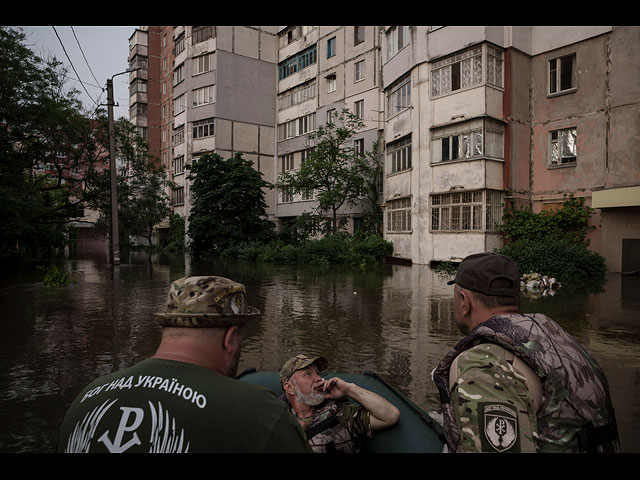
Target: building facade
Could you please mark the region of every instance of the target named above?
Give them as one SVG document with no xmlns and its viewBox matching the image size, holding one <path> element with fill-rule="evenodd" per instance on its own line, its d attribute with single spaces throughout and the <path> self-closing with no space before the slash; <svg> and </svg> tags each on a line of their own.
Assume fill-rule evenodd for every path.
<svg viewBox="0 0 640 480">
<path fill-rule="evenodd" d="M 166 162 L 172 162 L 174 180 L 185 192 L 174 192 L 174 210 L 188 217 L 188 182 L 180 183 L 180 162 L 191 162 L 205 151 L 218 151 L 224 156 L 237 151 L 252 159 L 267 181 L 276 182 L 281 171 L 299 168 L 312 146 L 307 136 L 344 107 L 363 118 L 366 127 L 354 138 L 357 147 L 368 151 L 378 141 L 384 160 L 381 201 L 384 213 L 384 237 L 394 243 L 394 256 L 422 264 L 440 261 L 459 261 L 467 255 L 501 246 L 500 224 L 505 204 L 532 206 L 535 212 L 559 207 L 567 194 L 581 197 L 596 210 L 590 229 L 591 248 L 605 257 L 610 271 L 632 269 L 640 254 L 640 157 L 637 150 L 640 127 L 638 74 L 640 70 L 639 27 L 384 26 L 188 27 L 159 27 L 173 43 L 174 58 L 166 63 L 173 80 L 166 125 L 170 131 Z M 295 196 L 285 191 L 268 190 L 269 215 L 279 224 L 315 208 L 313 195 Z M 343 209 L 351 232 L 357 230 L 359 210 Z"/>
</svg>

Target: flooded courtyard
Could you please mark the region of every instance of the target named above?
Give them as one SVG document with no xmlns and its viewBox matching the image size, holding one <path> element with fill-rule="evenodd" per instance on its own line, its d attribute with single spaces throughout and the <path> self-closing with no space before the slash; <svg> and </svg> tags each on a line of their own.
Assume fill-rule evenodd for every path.
<svg viewBox="0 0 640 480">
<path fill-rule="evenodd" d="M 427 265 L 403 266 L 389 265 L 367 272 L 336 267 L 328 269 L 235 262 L 190 262 L 188 258 L 171 259 L 134 252 L 119 266 L 112 267 L 105 252 L 62 261 L 58 264 L 71 274 L 74 281 L 62 287 L 44 287 L 41 272 L 26 268 L 4 276 L 0 284 L 0 326 L 2 330 L 0 354 L 0 452 L 55 452 L 58 429 L 67 408 L 77 393 L 93 378 L 126 367 L 154 353 L 161 334 L 152 314 L 163 309 L 170 281 L 183 276 L 216 274 L 245 283 L 250 303 L 264 314 L 248 327 L 239 369 L 278 370 L 288 357 L 303 352 L 322 354 L 329 358 L 331 372 L 374 371 L 428 412 L 438 410 L 437 393 L 429 375 L 441 358 L 461 336 L 452 319 L 452 288 Z M 562 289 L 554 296 L 524 299 L 522 311 L 544 313 L 558 322 L 592 352 L 607 373 L 624 452 L 640 452 L 640 311 L 640 277 L 609 275 L 605 291 L 596 295 L 563 294 Z"/>
</svg>

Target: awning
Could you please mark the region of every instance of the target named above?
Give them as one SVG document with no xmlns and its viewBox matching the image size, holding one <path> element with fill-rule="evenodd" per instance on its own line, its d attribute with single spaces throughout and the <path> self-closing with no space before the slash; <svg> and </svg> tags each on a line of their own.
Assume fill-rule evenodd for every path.
<svg viewBox="0 0 640 480">
<path fill-rule="evenodd" d="M 592 197 L 591 208 L 597 208 L 628 207 L 633 206 L 640 206 L 640 186 L 636 186 L 634 187 L 629 187 L 615 188 L 592 191 Z"/>
</svg>

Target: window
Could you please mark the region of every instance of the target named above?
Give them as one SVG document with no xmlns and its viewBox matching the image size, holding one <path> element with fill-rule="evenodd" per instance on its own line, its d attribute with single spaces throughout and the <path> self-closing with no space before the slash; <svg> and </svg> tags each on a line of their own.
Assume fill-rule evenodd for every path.
<svg viewBox="0 0 640 480">
<path fill-rule="evenodd" d="M 393 116 L 411 106 L 411 81 L 410 76 L 406 76 L 390 88 L 390 92 L 387 95 L 387 118 Z"/>
<path fill-rule="evenodd" d="M 296 127 L 296 120 L 292 120 L 278 125 L 278 137 L 279 141 L 285 140 L 296 136 L 295 125 Z"/>
<path fill-rule="evenodd" d="M 504 195 L 502 191 L 484 190 L 431 194 L 431 230 L 444 232 L 477 231 L 495 232 L 499 230 L 502 214 Z"/>
<path fill-rule="evenodd" d="M 174 105 L 173 107 L 174 115 L 177 115 L 181 113 L 185 110 L 186 106 L 186 94 L 183 94 L 178 97 L 174 99 Z"/>
<path fill-rule="evenodd" d="M 358 82 L 365 79 L 364 59 L 360 61 L 354 63 L 354 82 Z"/>
<path fill-rule="evenodd" d="M 411 225 L 411 199 L 408 197 L 389 201 L 386 203 L 387 220 L 387 232 L 410 232 L 412 228 Z"/>
<path fill-rule="evenodd" d="M 294 156 L 291 152 L 291 154 L 284 155 L 280 157 L 281 159 L 281 171 L 283 172 L 291 170 L 294 168 Z"/>
<path fill-rule="evenodd" d="M 354 153 L 359 156 L 364 156 L 365 154 L 364 143 L 364 139 L 356 139 L 358 140 L 354 140 Z"/>
<path fill-rule="evenodd" d="M 575 54 L 571 54 L 563 57 L 553 59 L 549 61 L 549 94 L 561 93 L 574 90 L 576 87 L 575 72 Z"/>
<path fill-rule="evenodd" d="M 289 27 L 279 34 L 279 48 L 282 48 L 308 33 L 316 28 L 315 26 L 292 26 Z"/>
<path fill-rule="evenodd" d="M 409 135 L 408 137 L 387 145 L 388 170 L 390 174 L 410 169 L 412 168 L 412 155 L 411 138 Z"/>
<path fill-rule="evenodd" d="M 288 121 L 278 125 L 278 140 L 281 141 L 311 132 L 315 129 L 315 112 L 299 118 Z"/>
<path fill-rule="evenodd" d="M 172 141 L 173 145 L 178 145 L 183 143 L 184 141 L 184 124 L 173 130 L 173 136 Z"/>
<path fill-rule="evenodd" d="M 184 68 L 184 64 L 180 65 L 174 69 L 173 76 L 173 84 L 174 86 L 184 80 L 184 74 L 185 70 Z"/>
<path fill-rule="evenodd" d="M 331 74 L 326 77 L 327 81 L 327 92 L 330 93 L 335 92 L 337 83 L 336 80 L 336 74 Z"/>
<path fill-rule="evenodd" d="M 550 133 L 550 149 L 549 166 L 574 165 L 576 164 L 577 156 L 577 131 L 575 127 L 574 128 L 552 131 Z"/>
<path fill-rule="evenodd" d="M 203 120 L 192 122 L 192 135 L 193 139 L 197 139 L 214 135 L 214 118 L 209 118 Z"/>
<path fill-rule="evenodd" d="M 208 104 L 214 103 L 214 85 L 206 86 L 192 91 L 192 106 L 195 107 Z"/>
<path fill-rule="evenodd" d="M 178 56 L 185 48 L 185 37 L 183 32 L 175 41 L 174 48 L 174 56 Z"/>
<path fill-rule="evenodd" d="M 336 109 L 331 109 L 327 111 L 327 123 L 335 123 L 335 119 L 337 118 L 337 113 Z"/>
<path fill-rule="evenodd" d="M 175 205 L 180 205 L 184 204 L 184 187 L 177 187 L 172 189 L 172 204 Z"/>
<path fill-rule="evenodd" d="M 443 95 L 458 90 L 480 85 L 483 81 L 482 76 L 482 46 L 478 46 L 435 62 L 432 67 L 431 76 L 431 96 L 436 96 Z M 500 72 L 500 83 L 501 85 L 502 60 L 497 60 L 495 56 L 492 56 L 492 69 L 494 78 L 496 70 Z"/>
<path fill-rule="evenodd" d="M 292 202 L 293 200 L 293 195 L 291 187 L 288 185 L 286 185 L 282 187 L 281 194 L 281 202 L 285 203 Z"/>
<path fill-rule="evenodd" d="M 409 40 L 409 26 L 394 26 L 389 29 L 386 34 L 387 40 L 387 59 L 388 59 L 395 55 L 401 49 L 408 44 Z"/>
<path fill-rule="evenodd" d="M 336 55 L 336 37 L 333 37 L 327 40 L 327 58 L 330 58 Z"/>
<path fill-rule="evenodd" d="M 361 100 L 354 102 L 354 112 L 355 116 L 361 119 L 365 118 L 364 117 L 364 100 Z"/>
<path fill-rule="evenodd" d="M 133 94 L 138 92 L 143 93 L 147 93 L 147 87 L 148 85 L 146 80 L 136 79 L 135 81 L 131 83 L 130 90 L 130 94 L 133 95 Z"/>
<path fill-rule="evenodd" d="M 212 58 L 213 54 L 210 53 L 208 54 L 201 55 L 193 58 L 193 75 L 198 75 L 210 71 L 213 63 Z"/>
<path fill-rule="evenodd" d="M 431 129 L 431 163 L 436 164 L 459 160 L 470 160 L 482 158 L 503 160 L 504 156 L 504 123 L 487 117 L 482 117 L 467 121 Z"/>
<path fill-rule="evenodd" d="M 364 41 L 364 26 L 354 26 L 354 45 L 358 45 Z"/>
<path fill-rule="evenodd" d="M 204 41 L 215 36 L 215 27 L 211 26 L 192 26 L 192 44 L 196 44 Z"/>
<path fill-rule="evenodd" d="M 487 65 L 486 72 L 487 76 L 486 83 L 499 87 L 503 86 L 502 78 L 503 52 L 500 50 L 487 45 Z"/>
<path fill-rule="evenodd" d="M 311 65 L 316 63 L 317 55 L 316 45 L 314 45 L 294 55 L 279 63 L 278 67 L 279 77 L 279 81 Z"/>
<path fill-rule="evenodd" d="M 279 96 L 279 109 L 284 109 L 294 105 L 299 104 L 315 97 L 316 91 L 316 83 L 315 80 L 303 84 L 287 91 Z"/>
<path fill-rule="evenodd" d="M 176 157 L 174 160 L 174 175 L 184 173 L 184 155 L 183 155 Z"/>
<path fill-rule="evenodd" d="M 315 130 L 315 113 L 311 113 L 302 117 L 298 119 L 299 121 L 298 135 L 302 135 L 310 132 Z"/>
</svg>

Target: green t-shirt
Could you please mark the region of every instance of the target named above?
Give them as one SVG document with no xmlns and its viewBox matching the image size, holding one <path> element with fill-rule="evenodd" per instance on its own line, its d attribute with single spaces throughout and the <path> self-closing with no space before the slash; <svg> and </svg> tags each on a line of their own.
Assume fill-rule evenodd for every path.
<svg viewBox="0 0 640 480">
<path fill-rule="evenodd" d="M 155 452 L 159 453 L 198 452 L 310 452 L 309 447 L 301 428 L 282 403 L 270 390 L 227 377 L 200 366 L 176 361 L 159 359 L 147 359 L 127 369 L 96 379 L 81 392 L 71 405 L 61 428 L 58 448 L 58 452 Z"/>
</svg>

